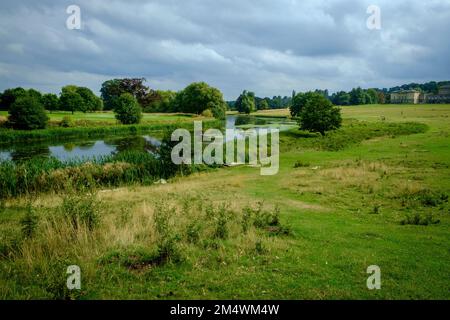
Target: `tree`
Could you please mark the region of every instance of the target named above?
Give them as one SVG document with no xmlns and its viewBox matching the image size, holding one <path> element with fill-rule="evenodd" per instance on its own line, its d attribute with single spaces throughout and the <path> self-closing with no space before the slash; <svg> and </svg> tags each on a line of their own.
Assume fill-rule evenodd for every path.
<svg viewBox="0 0 450 320">
<path fill-rule="evenodd" d="M 211 110 L 215 118 L 224 119 L 226 114 L 226 104 L 221 93 L 218 89 L 211 87 L 204 82 L 199 82 L 197 83 L 192 83 L 183 90 L 178 93 L 173 103 L 173 109 L 178 112 L 201 114 L 204 110 L 209 109 Z"/>
<path fill-rule="evenodd" d="M 350 94 L 349 94 L 344 91 L 340 91 L 332 95 L 332 99 L 331 97 L 332 103 L 334 103 L 336 105 L 349 105 L 350 103 Z"/>
<path fill-rule="evenodd" d="M 18 97 L 26 95 L 27 91 L 24 89 L 20 87 L 12 89 L 6 89 L 1 96 L 0 106 L 0 110 L 7 111 L 9 110 L 11 106 L 15 101 Z"/>
<path fill-rule="evenodd" d="M 299 114 L 299 123 L 301 129 L 313 132 L 318 132 L 323 135 L 325 132 L 337 129 L 341 126 L 342 120 L 339 108 L 333 106 L 333 104 L 326 98 L 322 95 L 317 93 L 312 93 L 305 98 L 305 102 Z"/>
<path fill-rule="evenodd" d="M 10 107 L 8 120 L 14 129 L 30 130 L 39 129 L 44 129 L 46 126 L 49 119 L 46 113 L 44 108 L 38 99 L 32 95 L 28 94 L 23 96 L 18 97 L 14 103 Z"/>
<path fill-rule="evenodd" d="M 378 95 L 377 90 L 373 89 L 368 89 L 366 92 L 370 98 L 370 102 L 371 104 L 375 104 L 379 103 L 378 99 Z M 366 103 L 369 103 L 367 100 Z"/>
<path fill-rule="evenodd" d="M 290 112 L 292 117 L 296 117 L 299 116 L 303 108 L 308 100 L 309 99 L 315 95 L 319 95 L 321 94 L 316 94 L 312 92 L 308 92 L 304 93 L 299 93 L 294 96 L 292 100 L 292 103 L 290 108 Z"/>
<path fill-rule="evenodd" d="M 114 110 L 117 121 L 118 120 L 123 124 L 138 124 L 141 120 L 142 116 L 142 112 L 141 108 L 136 99 L 132 94 L 128 93 L 124 93 L 116 100 L 115 104 L 115 108 Z"/>
<path fill-rule="evenodd" d="M 103 107 L 103 103 L 101 99 L 94 94 L 89 88 L 85 87 L 77 87 L 75 90 L 80 96 L 83 100 L 83 102 L 78 108 L 78 110 L 84 112 L 84 113 L 88 112 L 101 111 Z"/>
<path fill-rule="evenodd" d="M 350 104 L 353 105 L 361 105 L 366 104 L 366 96 L 363 90 L 359 87 L 358 88 L 354 88 L 350 93 Z"/>
<path fill-rule="evenodd" d="M 85 103 L 83 99 L 77 91 L 77 88 L 73 86 L 66 86 L 61 89 L 62 90 L 59 101 L 60 109 L 61 110 L 67 111 L 71 111 L 73 115 L 73 113 L 78 110 L 82 110 L 84 103 Z"/>
<path fill-rule="evenodd" d="M 45 109 L 51 112 L 57 110 L 59 107 L 59 100 L 57 95 L 56 94 L 48 93 L 49 94 L 44 94 L 41 99 L 41 102 L 44 108 Z"/>
<path fill-rule="evenodd" d="M 265 110 L 269 109 L 269 105 L 266 99 L 262 99 L 258 105 L 258 110 Z"/>
<path fill-rule="evenodd" d="M 244 113 L 249 114 L 255 111 L 256 110 L 255 101 L 255 94 L 252 92 L 247 92 L 245 89 L 243 92 L 238 98 L 236 102 L 236 108 L 240 113 Z"/>
<path fill-rule="evenodd" d="M 114 80 L 109 80 L 104 82 L 102 85 L 100 92 L 104 103 L 104 109 L 107 110 L 113 110 L 115 106 L 115 100 L 119 98 L 121 94 L 125 93 L 124 92 L 120 85 L 121 81 L 120 79 L 112 79 Z"/>
<path fill-rule="evenodd" d="M 115 100 L 119 98 L 123 93 L 128 93 L 134 96 L 142 107 L 143 108 L 147 107 L 149 102 L 148 97 L 149 97 L 150 89 L 143 83 L 147 80 L 144 78 L 126 78 L 122 79 L 114 79 L 106 81 L 102 85 L 101 92 L 101 96 L 104 102 L 104 106 L 106 110 L 111 110 L 115 108 Z"/>
</svg>

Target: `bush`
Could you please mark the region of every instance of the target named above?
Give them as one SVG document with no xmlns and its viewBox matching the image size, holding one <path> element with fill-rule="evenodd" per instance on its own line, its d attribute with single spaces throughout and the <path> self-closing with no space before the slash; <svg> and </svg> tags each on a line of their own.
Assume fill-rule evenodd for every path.
<svg viewBox="0 0 450 320">
<path fill-rule="evenodd" d="M 129 93 L 125 93 L 120 96 L 115 103 L 114 111 L 116 114 L 116 119 L 120 121 L 123 124 L 137 124 L 141 121 L 142 117 L 142 111 L 135 97 Z"/>
<path fill-rule="evenodd" d="M 14 129 L 30 130 L 39 129 L 44 129 L 47 124 L 49 119 L 46 113 L 44 108 L 38 99 L 31 96 L 27 95 L 22 97 L 17 98 L 15 102 L 11 106 L 10 110 L 10 114 L 8 120 L 11 125 Z"/>
<path fill-rule="evenodd" d="M 75 124 L 71 117 L 67 116 L 64 116 L 60 123 L 60 126 L 65 128 L 74 127 Z"/>
<path fill-rule="evenodd" d="M 75 230 L 79 229 L 82 226 L 86 226 L 89 230 L 93 230 L 99 225 L 100 221 L 100 205 L 96 198 L 96 194 L 92 193 L 84 195 L 80 193 L 81 194 L 69 194 L 63 198 L 63 202 L 60 208 L 63 214 L 69 221 Z"/>
<path fill-rule="evenodd" d="M 328 99 L 321 95 L 316 93 L 312 93 L 304 101 L 304 105 L 300 108 L 299 119 L 300 129 L 312 132 L 317 132 L 323 135 L 325 132 L 335 130 L 341 127 L 342 121 L 340 110 L 332 105 L 332 104 Z"/>
<path fill-rule="evenodd" d="M 213 114 L 211 110 L 210 109 L 206 109 L 208 110 L 204 110 L 202 113 L 202 116 L 205 117 L 212 118 L 213 116 Z"/>
</svg>

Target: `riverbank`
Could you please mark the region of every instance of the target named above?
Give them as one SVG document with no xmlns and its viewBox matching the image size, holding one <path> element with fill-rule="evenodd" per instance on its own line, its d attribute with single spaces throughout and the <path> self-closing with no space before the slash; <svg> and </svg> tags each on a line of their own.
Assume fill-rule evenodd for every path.
<svg viewBox="0 0 450 320">
<path fill-rule="evenodd" d="M 357 119 L 373 129 L 375 134 L 334 151 L 316 144 L 321 137 L 306 136 L 300 131 L 280 133 L 280 173 L 275 176 L 261 176 L 258 168 L 247 166 L 220 169 L 176 177 L 152 186 L 132 185 L 120 188 L 104 188 L 93 197 L 88 194 L 57 195 L 50 193 L 10 199 L 1 205 L 0 226 L 0 298 L 7 299 L 279 299 L 449 299 L 449 284 L 442 279 L 449 279 L 450 209 L 448 199 L 450 192 L 449 116 L 450 109 L 450 105 L 425 108 L 418 106 L 399 106 L 395 108 L 345 107 L 342 112 L 347 125 Z M 65 286 L 67 265 L 79 265 L 82 271 L 82 290 L 69 292 Z M 367 267 L 375 264 L 381 268 L 382 290 L 367 290 Z M 412 121 L 417 129 L 425 125 L 426 130 L 404 134 L 390 134 L 379 130 L 401 122 L 406 129 Z M 342 128 L 353 137 L 357 126 Z M 84 224 L 74 224 L 72 217 L 82 219 Z M 356 137 L 367 137 L 366 131 Z M 37 219 L 24 219 L 28 215 Z M 32 236 L 24 237 L 29 230 Z"/>
<path fill-rule="evenodd" d="M 4 146 L 16 143 L 21 143 L 49 141 L 60 141 L 74 138 L 78 139 L 87 138 L 92 138 L 115 135 L 116 136 L 122 135 L 143 134 L 153 131 L 168 130 L 179 128 L 184 128 L 188 129 L 193 127 L 193 117 L 188 121 L 177 121 L 168 123 L 166 122 L 149 124 L 129 125 L 115 125 L 105 126 L 83 127 L 63 128 L 57 127 L 40 130 L 33 130 L 29 131 L 6 129 L 0 129 L 0 145 Z M 212 119 L 202 119 L 206 127 L 223 128 L 223 121 Z"/>
</svg>

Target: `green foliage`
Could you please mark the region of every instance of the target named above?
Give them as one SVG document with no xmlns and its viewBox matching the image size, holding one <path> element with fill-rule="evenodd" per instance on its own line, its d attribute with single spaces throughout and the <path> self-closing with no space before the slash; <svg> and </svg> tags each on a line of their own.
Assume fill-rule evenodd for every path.
<svg viewBox="0 0 450 320">
<path fill-rule="evenodd" d="M 332 95 L 331 100 L 334 105 L 339 105 L 343 106 L 350 105 L 350 102 L 351 98 L 350 94 L 344 91 L 340 91 Z"/>
<path fill-rule="evenodd" d="M 214 217 L 215 223 L 215 227 L 214 231 L 213 238 L 218 239 L 227 239 L 229 235 L 228 222 L 229 221 L 231 217 L 231 213 L 225 205 L 221 205 L 215 213 Z"/>
<path fill-rule="evenodd" d="M 255 94 L 252 92 L 247 92 L 245 89 L 242 94 L 237 99 L 235 104 L 236 110 L 240 112 L 240 113 L 244 113 L 249 114 L 255 111 L 256 111 Z"/>
<path fill-rule="evenodd" d="M 413 225 L 426 226 L 434 224 L 439 224 L 440 220 L 434 218 L 432 214 L 433 213 L 429 213 L 424 215 L 418 212 L 413 212 L 415 213 L 410 213 L 405 215 L 405 216 L 400 222 L 401 225 Z"/>
<path fill-rule="evenodd" d="M 303 106 L 300 107 L 299 119 L 300 129 L 312 132 L 318 132 L 322 134 L 328 131 L 336 130 L 341 126 L 342 122 L 341 114 L 339 109 L 333 106 L 329 100 L 319 94 L 313 93 L 305 97 Z"/>
<path fill-rule="evenodd" d="M 266 99 L 262 99 L 257 105 L 257 109 L 260 110 L 265 110 L 269 109 L 269 105 Z"/>
<path fill-rule="evenodd" d="M 307 92 L 305 93 L 299 93 L 294 96 L 292 100 L 292 103 L 290 107 L 290 113 L 292 117 L 298 117 L 302 111 L 307 102 L 307 101 L 311 100 L 314 96 L 318 96 L 318 95 L 312 92 Z"/>
<path fill-rule="evenodd" d="M 106 81 L 102 84 L 101 90 L 101 96 L 104 102 L 104 106 L 105 110 L 112 110 L 116 107 L 117 101 L 121 95 L 127 93 L 133 96 L 138 102 L 142 108 L 148 108 L 155 99 L 154 92 L 144 85 L 145 78 L 126 78 L 122 79 L 114 79 Z"/>
<path fill-rule="evenodd" d="M 178 93 L 174 102 L 174 110 L 179 112 L 201 114 L 205 110 L 210 109 L 212 112 L 214 117 L 218 119 L 224 119 L 226 112 L 226 104 L 221 93 L 218 89 L 214 88 L 203 82 L 193 83 Z"/>
<path fill-rule="evenodd" d="M 211 110 L 209 109 L 207 109 L 203 111 L 202 114 L 203 117 L 212 118 L 213 116 L 213 114 Z"/>
<path fill-rule="evenodd" d="M 73 120 L 70 116 L 64 116 L 60 123 L 60 126 L 64 128 L 74 127 L 75 125 L 74 121 Z"/>
<path fill-rule="evenodd" d="M 142 111 L 136 99 L 129 93 L 123 94 L 116 100 L 114 110 L 117 119 L 123 124 L 137 124 L 141 121 L 142 117 Z"/>
<path fill-rule="evenodd" d="M 179 262 L 181 259 L 181 255 L 177 245 L 177 241 L 179 240 L 179 236 L 176 233 L 173 228 L 173 223 L 171 217 L 172 213 L 174 209 L 166 206 L 160 202 L 155 208 L 154 215 L 154 222 L 157 238 L 157 251 L 158 255 L 156 260 L 160 263 L 163 263 L 169 261 Z"/>
<path fill-rule="evenodd" d="M 77 87 L 76 89 L 76 93 L 78 93 L 84 102 L 80 105 L 79 105 L 77 110 L 83 112 L 88 112 L 101 111 L 103 108 L 103 104 L 102 100 L 93 93 L 89 88 L 83 87 Z"/>
<path fill-rule="evenodd" d="M 85 226 L 91 231 L 98 227 L 101 218 L 100 213 L 100 204 L 95 193 L 80 193 L 70 192 L 64 196 L 62 206 L 61 204 L 60 210 L 63 216 L 67 219 L 74 229 L 74 230 L 78 230 L 81 226 Z"/>
<path fill-rule="evenodd" d="M 49 119 L 42 105 L 38 99 L 29 95 L 25 95 L 17 98 L 10 108 L 9 116 L 8 120 L 11 126 L 15 129 L 28 130 L 41 129 L 45 128 Z"/>
<path fill-rule="evenodd" d="M 69 111 L 73 113 L 76 111 L 80 110 L 80 106 L 81 108 L 84 104 L 84 100 L 83 99 L 76 90 L 76 87 L 72 86 L 67 86 L 62 88 L 62 91 L 60 95 L 59 104 L 59 108 L 60 110 Z"/>
<path fill-rule="evenodd" d="M 60 105 L 58 96 L 55 94 L 47 93 L 49 94 L 44 94 L 41 99 L 42 104 L 45 109 L 49 111 L 53 111 L 58 110 Z"/>
<path fill-rule="evenodd" d="M 6 89 L 2 94 L 0 97 L 0 110 L 7 111 L 10 109 L 11 105 L 15 102 L 17 98 L 27 95 L 27 91 L 24 89 L 20 87 L 12 89 Z"/>
</svg>

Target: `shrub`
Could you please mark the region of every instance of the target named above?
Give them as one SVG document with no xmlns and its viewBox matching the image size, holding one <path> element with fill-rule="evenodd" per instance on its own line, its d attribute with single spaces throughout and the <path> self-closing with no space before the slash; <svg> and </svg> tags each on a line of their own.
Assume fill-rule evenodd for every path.
<svg viewBox="0 0 450 320">
<path fill-rule="evenodd" d="M 8 120 L 11 125 L 14 129 L 30 130 L 39 129 L 44 129 L 46 126 L 49 119 L 42 105 L 37 98 L 28 95 L 21 97 L 17 98 L 15 102 L 11 106 L 10 110 L 10 114 Z"/>
<path fill-rule="evenodd" d="M 135 97 L 129 93 L 125 93 L 120 96 L 115 103 L 114 111 L 116 115 L 116 119 L 120 121 L 123 124 L 137 124 L 141 121 L 142 117 L 142 111 Z"/>
<path fill-rule="evenodd" d="M 87 227 L 91 231 L 99 225 L 100 221 L 100 203 L 97 201 L 95 193 L 81 194 L 77 194 L 71 192 L 63 198 L 63 202 L 60 208 L 62 212 L 63 216 L 67 218 L 75 230 L 79 229 L 83 225 Z"/>
<path fill-rule="evenodd" d="M 60 123 L 60 126 L 65 128 L 74 127 L 74 122 L 71 117 L 67 116 L 64 116 Z"/>
<path fill-rule="evenodd" d="M 211 110 L 209 109 L 207 109 L 203 111 L 202 114 L 203 117 L 212 118 L 213 116 L 213 114 Z"/>
<path fill-rule="evenodd" d="M 294 168 L 297 168 L 310 167 L 310 164 L 305 162 L 303 162 L 299 160 L 294 164 Z"/>
<path fill-rule="evenodd" d="M 172 261 L 177 262 L 181 260 L 181 256 L 178 249 L 177 244 L 179 237 L 175 232 L 170 218 L 171 214 L 174 209 L 163 206 L 165 205 L 161 203 L 156 205 L 154 213 L 154 225 L 156 233 L 157 239 L 157 255 L 155 258 L 155 262 L 159 264 L 164 263 L 168 261 Z"/>
<path fill-rule="evenodd" d="M 228 209 L 223 204 L 218 210 L 215 217 L 215 224 L 216 222 L 214 233 L 214 238 L 219 239 L 227 239 L 228 237 L 229 232 L 228 227 L 228 220 L 230 219 L 230 215 Z"/>
<path fill-rule="evenodd" d="M 434 219 L 433 214 L 429 213 L 425 215 L 421 215 L 418 211 L 414 213 L 405 215 L 404 219 L 401 220 L 401 225 L 416 225 L 427 226 L 433 224 L 439 224 L 441 220 Z"/>
</svg>

